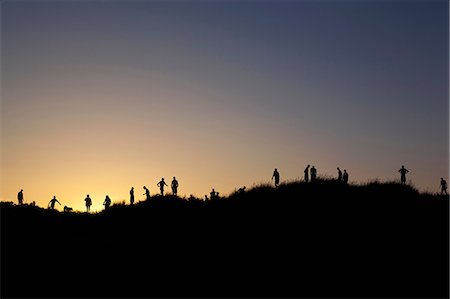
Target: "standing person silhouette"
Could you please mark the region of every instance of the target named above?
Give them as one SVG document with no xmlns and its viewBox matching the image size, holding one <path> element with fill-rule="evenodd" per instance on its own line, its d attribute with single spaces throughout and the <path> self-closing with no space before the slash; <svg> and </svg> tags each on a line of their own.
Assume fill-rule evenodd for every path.
<svg viewBox="0 0 450 299">
<path fill-rule="evenodd" d="M 56 198 L 56 196 L 55 196 L 50 200 L 49 204 L 51 209 L 54 209 L 55 203 L 58 202 L 58 204 L 62 205 L 60 203 Z"/>
<path fill-rule="evenodd" d="M 210 193 L 210 200 L 214 200 L 218 198 L 219 192 L 216 192 L 213 187 L 212 190 Z"/>
<path fill-rule="evenodd" d="M 445 192 L 445 195 L 448 195 L 447 190 L 447 184 L 446 180 L 445 180 L 441 177 L 440 183 L 441 189 L 441 194 L 442 196 Z"/>
<path fill-rule="evenodd" d="M 310 165 L 308 164 L 304 171 L 304 178 L 305 182 L 309 182 L 309 171 Z"/>
<path fill-rule="evenodd" d="M 177 195 L 177 189 L 179 184 L 175 177 L 174 176 L 171 184 L 171 186 L 173 195 Z"/>
<path fill-rule="evenodd" d="M 17 197 L 18 199 L 18 204 L 21 205 L 23 204 L 23 197 L 24 199 L 23 194 L 23 189 L 21 189 L 18 193 Z"/>
<path fill-rule="evenodd" d="M 406 184 L 406 173 L 410 172 L 408 171 L 410 170 L 407 170 L 404 166 L 403 164 L 401 168 L 398 172 L 400 172 L 401 176 L 401 184 Z"/>
<path fill-rule="evenodd" d="M 90 211 L 90 206 L 92 205 L 92 201 L 90 197 L 89 198 L 89 194 L 88 193 L 86 198 L 85 199 L 85 203 L 88 214 Z"/>
<path fill-rule="evenodd" d="M 107 194 L 105 200 L 103 204 L 105 206 L 105 210 L 107 210 L 110 206 L 111 204 L 111 200 Z"/>
<path fill-rule="evenodd" d="M 150 193 L 149 189 L 145 186 L 142 187 L 145 189 L 145 193 L 142 195 L 146 195 L 146 200 L 149 201 L 150 199 Z"/>
<path fill-rule="evenodd" d="M 277 169 L 278 168 L 275 168 L 273 174 L 272 179 L 275 179 L 274 184 L 275 182 L 275 187 L 278 187 L 280 178 L 280 175 Z"/>
<path fill-rule="evenodd" d="M 342 181 L 342 172 L 338 166 L 337 168 L 338 172 L 338 176 L 337 180 L 340 181 Z"/>
<path fill-rule="evenodd" d="M 346 185 L 348 182 L 348 174 L 346 170 L 344 169 L 343 177 L 343 181 Z"/>
<path fill-rule="evenodd" d="M 311 181 L 315 181 L 315 179 L 316 181 L 317 171 L 314 165 L 313 165 L 310 170 L 311 177 Z"/>
<path fill-rule="evenodd" d="M 169 186 L 165 183 L 164 178 L 162 178 L 160 182 L 156 183 L 158 184 L 156 185 L 160 187 L 160 191 L 162 196 L 164 195 L 164 186 Z"/>
<path fill-rule="evenodd" d="M 134 203 L 134 188 L 133 186 L 130 190 L 130 205 L 133 205 Z"/>
</svg>

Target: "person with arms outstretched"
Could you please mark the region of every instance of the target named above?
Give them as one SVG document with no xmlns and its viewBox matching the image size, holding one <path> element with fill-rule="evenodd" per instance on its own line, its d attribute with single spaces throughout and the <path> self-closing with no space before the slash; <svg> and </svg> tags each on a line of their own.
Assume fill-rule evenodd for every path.
<svg viewBox="0 0 450 299">
<path fill-rule="evenodd" d="M 398 172 L 400 172 L 401 176 L 401 184 L 406 184 L 406 173 L 410 172 L 408 171 L 410 170 L 407 170 L 404 166 L 403 164 L 401 168 Z"/>
<path fill-rule="evenodd" d="M 60 203 L 56 198 L 56 196 L 55 196 L 50 200 L 49 205 L 52 210 L 54 209 L 55 205 L 56 202 L 61 205 Z"/>
<path fill-rule="evenodd" d="M 130 190 L 130 205 L 133 205 L 134 203 L 134 188 L 133 186 Z"/>
<path fill-rule="evenodd" d="M 105 200 L 103 204 L 105 206 L 105 210 L 107 210 L 110 206 L 111 204 L 111 200 L 107 194 Z"/>
<path fill-rule="evenodd" d="M 92 201 L 90 197 L 89 198 L 89 194 L 88 193 L 86 198 L 85 199 L 85 203 L 88 214 L 90 211 L 90 206 L 92 205 Z"/>
<path fill-rule="evenodd" d="M 160 182 L 157 183 L 157 186 L 160 188 L 161 196 L 165 195 L 164 194 L 164 186 L 168 186 L 165 182 L 163 177 Z"/>
<path fill-rule="evenodd" d="M 442 196 L 445 192 L 445 195 L 448 195 L 447 190 L 447 184 L 446 180 L 445 180 L 441 177 L 440 183 L 441 189 L 441 194 Z"/>
<path fill-rule="evenodd" d="M 150 199 L 150 193 L 149 189 L 145 186 L 142 187 L 145 189 L 145 193 L 142 195 L 146 195 L 146 200 L 149 201 Z"/>
<path fill-rule="evenodd" d="M 171 186 L 173 195 L 177 195 L 177 189 L 179 184 L 175 177 L 174 176 L 171 184 Z"/>
<path fill-rule="evenodd" d="M 280 179 L 280 175 L 277 169 L 278 168 L 275 168 L 273 174 L 272 179 L 276 179 L 274 180 L 275 186 L 276 187 L 278 187 Z"/>
<path fill-rule="evenodd" d="M 344 169 L 343 177 L 343 181 L 346 185 L 348 182 L 348 174 L 346 170 Z"/>
<path fill-rule="evenodd" d="M 309 182 L 309 171 L 310 165 L 308 164 L 306 168 L 304 170 L 304 178 L 305 182 Z"/>
<path fill-rule="evenodd" d="M 23 189 L 21 189 L 18 193 L 18 197 L 17 195 L 18 200 L 18 204 L 21 205 L 23 204 L 23 197 L 24 199 L 23 194 Z"/>
</svg>

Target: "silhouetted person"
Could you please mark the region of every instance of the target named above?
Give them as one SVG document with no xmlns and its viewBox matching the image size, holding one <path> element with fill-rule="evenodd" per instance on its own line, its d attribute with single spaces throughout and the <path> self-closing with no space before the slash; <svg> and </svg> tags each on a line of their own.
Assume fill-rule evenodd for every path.
<svg viewBox="0 0 450 299">
<path fill-rule="evenodd" d="M 21 189 L 18 193 L 18 204 L 21 205 L 23 204 L 23 189 Z"/>
<path fill-rule="evenodd" d="M 51 209 L 54 209 L 55 203 L 58 202 L 58 204 L 62 205 L 60 203 L 56 198 L 56 196 L 55 196 L 50 200 L 49 204 Z"/>
<path fill-rule="evenodd" d="M 246 188 L 245 186 L 243 187 L 242 187 L 238 189 L 238 193 L 244 193 Z"/>
<path fill-rule="evenodd" d="M 149 201 L 150 199 L 150 192 L 149 190 L 146 186 L 142 187 L 145 189 L 145 193 L 142 195 L 146 195 L 146 200 Z"/>
<path fill-rule="evenodd" d="M 402 165 L 402 167 L 399 171 L 401 175 L 401 184 L 406 184 L 406 173 L 407 173 L 410 171 L 408 170 Z"/>
<path fill-rule="evenodd" d="M 218 198 L 219 193 L 214 190 L 214 187 L 210 193 L 210 199 L 213 200 Z"/>
<path fill-rule="evenodd" d="M 111 204 L 111 200 L 107 194 L 105 200 L 103 204 L 105 206 L 105 210 L 109 208 Z"/>
<path fill-rule="evenodd" d="M 337 181 L 338 179 L 338 181 L 342 181 L 342 172 L 339 167 L 337 167 L 338 173 Z"/>
<path fill-rule="evenodd" d="M 88 194 L 86 198 L 85 199 L 85 203 L 87 210 L 87 212 L 90 212 L 90 206 L 92 205 L 92 201 Z"/>
<path fill-rule="evenodd" d="M 310 170 L 311 180 L 311 181 L 315 181 L 317 176 L 317 171 L 315 167 L 316 166 L 312 166 Z"/>
<path fill-rule="evenodd" d="M 164 186 L 169 186 L 165 183 L 164 178 L 162 178 L 160 182 L 156 183 L 158 184 L 156 185 L 160 187 L 160 191 L 162 196 L 164 195 Z"/>
<path fill-rule="evenodd" d="M 447 190 L 447 183 L 442 177 L 440 181 L 441 191 L 441 195 L 445 193 L 445 195 L 448 195 Z"/>
<path fill-rule="evenodd" d="M 344 169 L 343 177 L 343 181 L 346 185 L 348 182 L 348 174 L 346 170 Z"/>
<path fill-rule="evenodd" d="M 309 171 L 310 165 L 308 164 L 304 171 L 304 178 L 305 182 L 308 182 L 309 180 Z"/>
<path fill-rule="evenodd" d="M 204 201 L 208 201 L 209 199 L 207 195 L 205 195 L 204 200 Z"/>
<path fill-rule="evenodd" d="M 130 190 L 130 205 L 133 205 L 134 203 L 134 188 L 133 186 Z"/>
<path fill-rule="evenodd" d="M 178 183 L 178 182 L 174 176 L 171 184 L 171 186 L 173 195 L 177 195 L 177 189 L 179 184 Z"/>
<path fill-rule="evenodd" d="M 275 187 L 278 187 L 280 178 L 280 175 L 277 169 L 278 168 L 275 168 L 273 174 L 272 179 L 275 179 L 274 184 L 275 182 Z"/>
</svg>

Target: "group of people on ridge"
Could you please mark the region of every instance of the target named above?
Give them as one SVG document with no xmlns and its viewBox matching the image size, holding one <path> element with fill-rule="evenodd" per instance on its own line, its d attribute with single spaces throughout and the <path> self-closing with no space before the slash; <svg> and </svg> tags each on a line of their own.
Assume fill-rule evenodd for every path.
<svg viewBox="0 0 450 299">
<path fill-rule="evenodd" d="M 308 164 L 304 170 L 304 182 L 315 181 L 317 178 L 317 170 L 314 165 L 312 167 Z M 337 167 L 338 173 L 337 180 L 347 184 L 349 176 L 346 169 L 342 172 L 339 167 Z M 398 171 L 400 174 L 400 184 L 406 184 L 406 174 L 411 172 L 403 166 Z M 441 177 L 440 179 L 441 195 L 448 195 L 447 188 L 448 188 L 446 180 Z M 275 168 L 271 179 L 274 180 L 275 187 L 278 187 L 280 182 L 280 172 Z M 161 195 L 164 196 L 164 187 L 168 186 L 163 177 L 156 185 L 159 187 Z M 172 192 L 176 197 L 179 184 L 174 176 L 171 184 Z M 205 194 L 205 200 L 211 199 L 212 200 L 219 198 L 219 192 L 215 192 L 214 187 L 210 193 L 210 198 Z M 85 199 L 85 203 L 87 212 L 90 212 L 90 208 L 92 204 L 92 200 L 88 194 Z M 49 202 L 48 207 L 51 209 L 55 209 L 55 203 L 61 204 L 57 199 L 55 195 Z M 24 204 L 23 199 L 24 201 L 23 189 L 21 189 L 17 196 L 19 206 Z M 107 194 L 105 200 L 103 203 L 105 210 L 109 208 L 112 202 L 109 196 Z M 133 205 L 135 200 L 134 193 L 134 187 L 132 187 L 130 191 L 130 204 Z M 150 191 L 146 186 L 142 186 L 145 191 L 146 201 L 150 200 Z M 64 211 L 70 211 L 73 209 L 64 205 Z M 245 187 L 238 189 L 238 193 L 241 193 L 245 191 Z"/>
</svg>

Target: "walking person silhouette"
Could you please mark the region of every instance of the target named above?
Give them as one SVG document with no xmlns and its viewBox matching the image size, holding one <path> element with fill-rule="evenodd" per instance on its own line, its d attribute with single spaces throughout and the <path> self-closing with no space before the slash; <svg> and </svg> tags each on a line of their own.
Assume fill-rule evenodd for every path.
<svg viewBox="0 0 450 299">
<path fill-rule="evenodd" d="M 149 189 L 145 186 L 142 187 L 145 189 L 145 193 L 142 195 L 146 195 L 146 200 L 149 201 L 150 199 L 150 193 Z"/>
<path fill-rule="evenodd" d="M 310 165 L 308 164 L 306 168 L 304 170 L 304 178 L 305 182 L 309 182 L 309 171 Z"/>
<path fill-rule="evenodd" d="M 85 199 L 85 203 L 88 214 L 90 211 L 90 206 L 92 205 L 92 201 L 90 197 L 89 198 L 89 194 L 88 193 L 86 198 Z"/>
<path fill-rule="evenodd" d="M 56 202 L 61 205 L 60 203 L 56 198 L 56 196 L 55 196 L 50 200 L 49 204 L 51 209 L 53 210 Z"/>
<path fill-rule="evenodd" d="M 171 186 L 173 195 L 177 195 L 177 189 L 179 184 L 175 177 L 173 177 L 173 179 L 171 183 Z"/>
<path fill-rule="evenodd" d="M 407 170 L 404 166 L 403 164 L 401 168 L 398 172 L 400 172 L 401 176 L 401 184 L 406 184 L 406 173 L 410 172 L 408 171 L 410 170 Z"/>
<path fill-rule="evenodd" d="M 164 186 L 169 186 L 165 183 L 164 178 L 162 178 L 160 182 L 156 183 L 158 184 L 156 185 L 160 187 L 160 191 L 162 196 L 164 195 Z"/>
<path fill-rule="evenodd" d="M 107 210 L 110 206 L 111 204 L 111 200 L 107 194 L 105 200 L 103 204 L 105 206 L 105 210 Z"/>
<path fill-rule="evenodd" d="M 346 185 L 348 182 L 348 174 L 346 170 L 344 169 L 343 177 L 343 181 Z"/>
<path fill-rule="evenodd" d="M 133 186 L 130 190 L 130 205 L 133 205 L 134 203 L 134 188 Z"/>
<path fill-rule="evenodd" d="M 317 171 L 314 165 L 313 165 L 310 170 L 311 180 L 311 182 L 316 180 L 317 172 Z"/>
<path fill-rule="evenodd" d="M 273 174 L 272 179 L 275 179 L 274 184 L 275 182 L 275 187 L 278 187 L 280 178 L 280 175 L 277 169 L 278 168 L 275 168 Z"/>
<path fill-rule="evenodd" d="M 441 177 L 440 183 L 441 189 L 441 194 L 442 196 L 445 192 L 445 195 L 448 195 L 447 190 L 447 184 L 446 180 L 445 180 Z"/>
<path fill-rule="evenodd" d="M 18 193 L 17 197 L 18 199 L 18 204 L 21 205 L 23 204 L 23 197 L 24 199 L 23 194 L 23 189 L 21 189 Z"/>
</svg>

